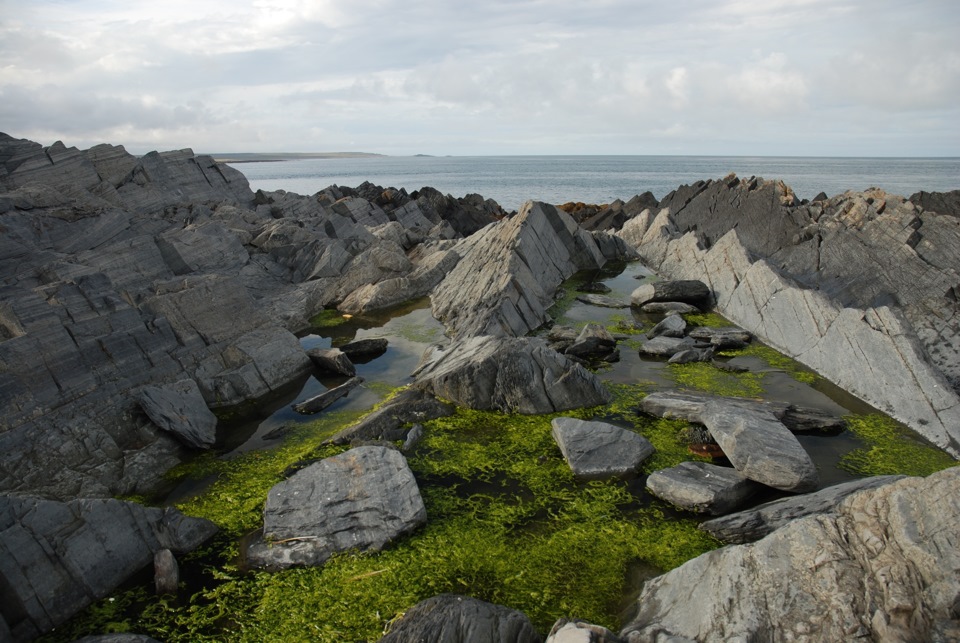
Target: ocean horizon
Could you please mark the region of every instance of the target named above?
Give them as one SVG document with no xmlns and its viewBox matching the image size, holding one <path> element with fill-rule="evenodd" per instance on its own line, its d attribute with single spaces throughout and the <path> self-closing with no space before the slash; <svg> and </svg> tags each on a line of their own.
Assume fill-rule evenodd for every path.
<svg viewBox="0 0 960 643">
<path fill-rule="evenodd" d="M 860 191 L 875 187 L 906 197 L 919 191 L 940 192 L 960 189 L 960 157 L 850 157 L 670 156 L 561 155 L 541 156 L 381 156 L 298 158 L 272 162 L 244 161 L 231 165 L 248 177 L 252 189 L 281 190 L 310 195 L 332 185 L 355 187 L 366 181 L 385 187 L 402 188 L 410 192 L 428 186 L 459 198 L 473 192 L 495 200 L 506 209 L 517 209 L 529 199 L 558 204 L 572 201 L 605 204 L 649 191 L 659 200 L 680 186 L 708 179 L 719 179 L 733 173 L 742 178 L 757 177 L 782 180 L 802 199 L 809 199 L 822 192 L 831 196 L 851 190 Z"/>
</svg>

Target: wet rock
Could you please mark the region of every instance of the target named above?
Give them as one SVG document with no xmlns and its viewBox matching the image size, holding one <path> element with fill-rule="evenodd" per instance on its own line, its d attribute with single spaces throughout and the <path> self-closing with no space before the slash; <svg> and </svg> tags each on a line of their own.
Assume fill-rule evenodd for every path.
<svg viewBox="0 0 960 643">
<path fill-rule="evenodd" d="M 704 326 L 695 328 L 689 332 L 689 336 L 697 340 L 709 343 L 718 350 L 734 350 L 742 348 L 752 341 L 752 334 L 742 329 L 734 327 L 725 327 L 717 328 Z"/>
<path fill-rule="evenodd" d="M 714 347 L 707 348 L 696 348 L 684 350 L 674 354 L 668 359 L 668 363 L 675 364 L 683 364 L 699 362 L 710 362 L 714 355 Z"/>
<path fill-rule="evenodd" d="M 602 295 L 611 292 L 610 287 L 600 282 L 589 282 L 581 285 L 577 288 L 578 292 L 598 295 Z"/>
<path fill-rule="evenodd" d="M 164 549 L 157 551 L 154 555 L 154 572 L 155 590 L 157 595 L 170 594 L 176 594 L 178 589 L 179 577 L 179 567 L 173 553 L 168 549 Z"/>
<path fill-rule="evenodd" d="M 317 370 L 324 373 L 329 373 L 352 377 L 356 375 L 356 368 L 347 355 L 337 348 L 313 348 L 305 351 Z"/>
<path fill-rule="evenodd" d="M 182 552 L 191 551 L 213 535 L 218 529 L 208 520 L 186 517 L 176 510 L 151 508 L 117 500 L 75 500 L 64 503 L 33 498 L 0 496 L 0 583 L 4 588 L 4 617 L 14 640 L 30 640 L 56 627 L 93 602 L 111 593 L 122 583 L 152 563 L 156 552 L 166 549 Z"/>
<path fill-rule="evenodd" d="M 595 375 L 551 349 L 539 338 L 507 338 L 480 336 L 455 342 L 445 349 L 435 348 L 428 350 L 414 375 L 414 386 L 443 399 L 451 400 L 457 405 L 475 409 L 530 414 L 548 413 L 602 404 L 610 401 L 610 394 Z"/>
<path fill-rule="evenodd" d="M 414 530 L 426 521 L 426 512 L 415 480 L 403 455 L 398 450 L 377 446 L 361 446 L 311 465 L 271 488 L 264 509 L 264 527 L 261 539 L 253 540 L 246 552 L 246 560 L 251 566 L 273 570 L 300 565 L 322 565 L 333 553 L 354 549 L 362 551 L 379 550 L 395 539 Z"/>
<path fill-rule="evenodd" d="M 606 328 L 596 323 L 587 323 L 573 342 L 564 352 L 567 355 L 587 360 L 594 359 L 605 360 L 616 348 L 616 341 Z"/>
<path fill-rule="evenodd" d="M 388 347 L 388 340 L 385 338 L 369 338 L 356 340 L 340 346 L 339 350 L 347 356 L 353 363 L 365 363 L 380 356 L 385 353 Z"/>
<path fill-rule="evenodd" d="M 434 641 L 446 643 L 540 643 L 541 638 L 527 617 L 520 612 L 472 598 L 450 594 L 443 594 L 422 601 L 406 611 L 401 619 L 392 625 L 388 634 L 380 639 L 380 643 L 419 643 L 425 641 Z"/>
<path fill-rule="evenodd" d="M 171 385 L 164 387 L 147 386 L 142 389 L 139 396 L 139 404 L 151 421 L 162 429 L 175 435 L 188 446 L 199 449 L 207 449 L 214 445 L 216 437 L 217 418 L 208 408 L 196 383 L 192 380 L 182 380 Z"/>
<path fill-rule="evenodd" d="M 647 479 L 646 488 L 654 495 L 674 505 L 691 511 L 713 515 L 725 514 L 743 505 L 745 501 L 762 487 L 731 468 L 718 466 L 702 462 L 684 462 L 677 466 L 653 472 Z"/>
<path fill-rule="evenodd" d="M 680 280 L 678 281 L 661 281 L 643 284 L 633 291 L 631 298 L 631 305 L 639 307 L 651 302 L 682 302 L 698 306 L 708 305 L 711 297 L 711 290 L 700 280 Z"/>
<path fill-rule="evenodd" d="M 421 424 L 415 424 L 410 429 L 406 436 L 401 450 L 405 453 L 411 453 L 422 439 L 425 430 Z"/>
<path fill-rule="evenodd" d="M 455 410 L 453 406 L 439 401 L 434 396 L 415 388 L 407 388 L 386 401 L 377 409 L 367 415 L 355 425 L 341 430 L 326 442 L 336 444 L 348 444 L 356 440 L 378 440 L 391 441 L 403 439 L 408 436 L 407 429 L 402 428 L 407 424 L 427 421 L 452 414 Z"/>
<path fill-rule="evenodd" d="M 629 304 L 617 299 L 607 296 L 591 294 L 586 294 L 575 297 L 577 301 L 590 305 L 601 307 L 616 309 L 628 308 Z"/>
<path fill-rule="evenodd" d="M 688 337 L 679 338 L 659 336 L 642 342 L 639 350 L 640 354 L 650 355 L 669 358 L 680 352 L 697 348 L 698 345 L 696 341 Z"/>
<path fill-rule="evenodd" d="M 667 314 L 674 312 L 681 314 L 697 314 L 702 312 L 701 309 L 694 305 L 682 302 L 651 302 L 643 304 L 640 308 L 641 312 L 652 314 Z"/>
<path fill-rule="evenodd" d="M 702 522 L 700 528 L 726 543 L 741 544 L 756 541 L 795 520 L 802 517 L 833 512 L 839 503 L 852 494 L 867 489 L 874 489 L 901 479 L 905 476 L 876 476 L 851 481 L 825 488 L 815 492 L 776 500 L 745 511 Z"/>
<path fill-rule="evenodd" d="M 659 336 L 667 337 L 680 338 L 685 337 L 688 325 L 680 314 L 669 314 L 662 320 L 655 325 L 647 334 L 647 339 L 652 339 Z"/>
<path fill-rule="evenodd" d="M 575 476 L 585 479 L 605 479 L 615 477 L 627 477 L 635 474 L 644 460 L 654 453 L 654 448 L 647 439 L 633 432 L 607 423 L 585 421 L 573 418 L 562 417 L 551 420 L 552 435 Z"/>
<path fill-rule="evenodd" d="M 619 634 L 631 641 L 650 641 L 668 633 L 702 641 L 767 640 L 790 636 L 800 640 L 908 640 L 943 641 L 957 638 L 955 602 L 960 592 L 960 550 L 955 546 L 960 515 L 960 468 L 954 467 L 924 478 L 908 478 L 850 495 L 830 513 L 799 518 L 750 545 L 733 545 L 704 554 L 661 576 L 646 582 L 637 602 L 638 614 Z"/>
<path fill-rule="evenodd" d="M 545 643 L 625 643 L 623 639 L 602 626 L 594 625 L 581 621 L 561 618 L 554 624 L 549 633 Z"/>
<path fill-rule="evenodd" d="M 340 399 L 346 396 L 364 381 L 362 377 L 352 377 L 347 382 L 326 391 L 305 401 L 291 406 L 295 411 L 302 414 L 310 414 L 317 413 L 327 408 Z"/>
</svg>

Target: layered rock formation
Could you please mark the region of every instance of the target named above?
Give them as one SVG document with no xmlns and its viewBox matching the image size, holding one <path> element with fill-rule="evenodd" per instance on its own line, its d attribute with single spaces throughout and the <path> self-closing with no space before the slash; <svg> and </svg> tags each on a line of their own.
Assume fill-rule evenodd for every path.
<svg viewBox="0 0 960 643">
<path fill-rule="evenodd" d="M 665 197 L 658 214 L 648 210 L 627 222 L 619 234 L 637 248 L 647 264 L 671 278 L 704 280 L 714 294 L 717 309 L 736 323 L 878 408 L 901 420 L 956 456 L 960 456 L 960 399 L 956 390 L 960 375 L 960 318 L 954 286 L 959 283 L 960 222 L 956 217 L 923 210 L 910 201 L 876 190 L 841 195 L 827 200 L 800 204 L 785 184 L 757 179 L 743 181 L 733 177 L 685 186 Z"/>
</svg>

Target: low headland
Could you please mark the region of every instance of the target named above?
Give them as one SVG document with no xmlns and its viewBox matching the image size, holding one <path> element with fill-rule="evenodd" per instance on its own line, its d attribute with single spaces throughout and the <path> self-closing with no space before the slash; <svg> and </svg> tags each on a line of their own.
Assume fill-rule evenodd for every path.
<svg viewBox="0 0 960 643">
<path fill-rule="evenodd" d="M 450 196 L 428 187 L 412 192 L 377 185 L 331 186 L 312 195 L 251 190 L 242 173 L 213 157 L 182 150 L 133 156 L 119 146 L 48 146 L 0 135 L 0 640 L 198 641 L 229 640 L 604 642 L 767 640 L 957 640 L 960 636 L 960 395 L 960 191 L 899 196 L 877 189 L 799 200 L 782 181 L 729 175 L 680 186 L 660 200 L 649 193 L 603 205 L 527 203 L 515 213 L 480 195 Z M 224 155 L 231 163 L 276 160 L 272 155 Z M 263 417 L 287 418 L 269 431 L 255 428 Z"/>
</svg>

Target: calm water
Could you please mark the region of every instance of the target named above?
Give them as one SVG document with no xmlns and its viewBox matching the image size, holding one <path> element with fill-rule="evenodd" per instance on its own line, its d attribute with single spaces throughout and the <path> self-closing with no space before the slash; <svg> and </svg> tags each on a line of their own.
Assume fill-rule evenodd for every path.
<svg viewBox="0 0 960 643">
<path fill-rule="evenodd" d="M 703 179 L 718 179 L 734 171 L 740 177 L 758 176 L 783 179 L 800 198 L 811 198 L 822 191 L 832 196 L 846 191 L 880 187 L 891 193 L 907 196 L 919 191 L 945 191 L 960 189 L 960 158 L 859 158 L 755 157 L 627 156 L 508 156 L 504 157 L 389 157 L 297 160 L 238 164 L 234 166 L 246 175 L 253 189 L 284 190 L 309 195 L 333 184 L 355 187 L 366 180 L 384 187 L 406 188 L 409 192 L 428 185 L 457 198 L 473 192 L 495 200 L 506 209 L 516 209 L 529 198 L 558 204 L 569 201 L 607 203 L 618 198 L 625 200 L 648 189 L 659 199 L 679 186 Z"/>
</svg>

